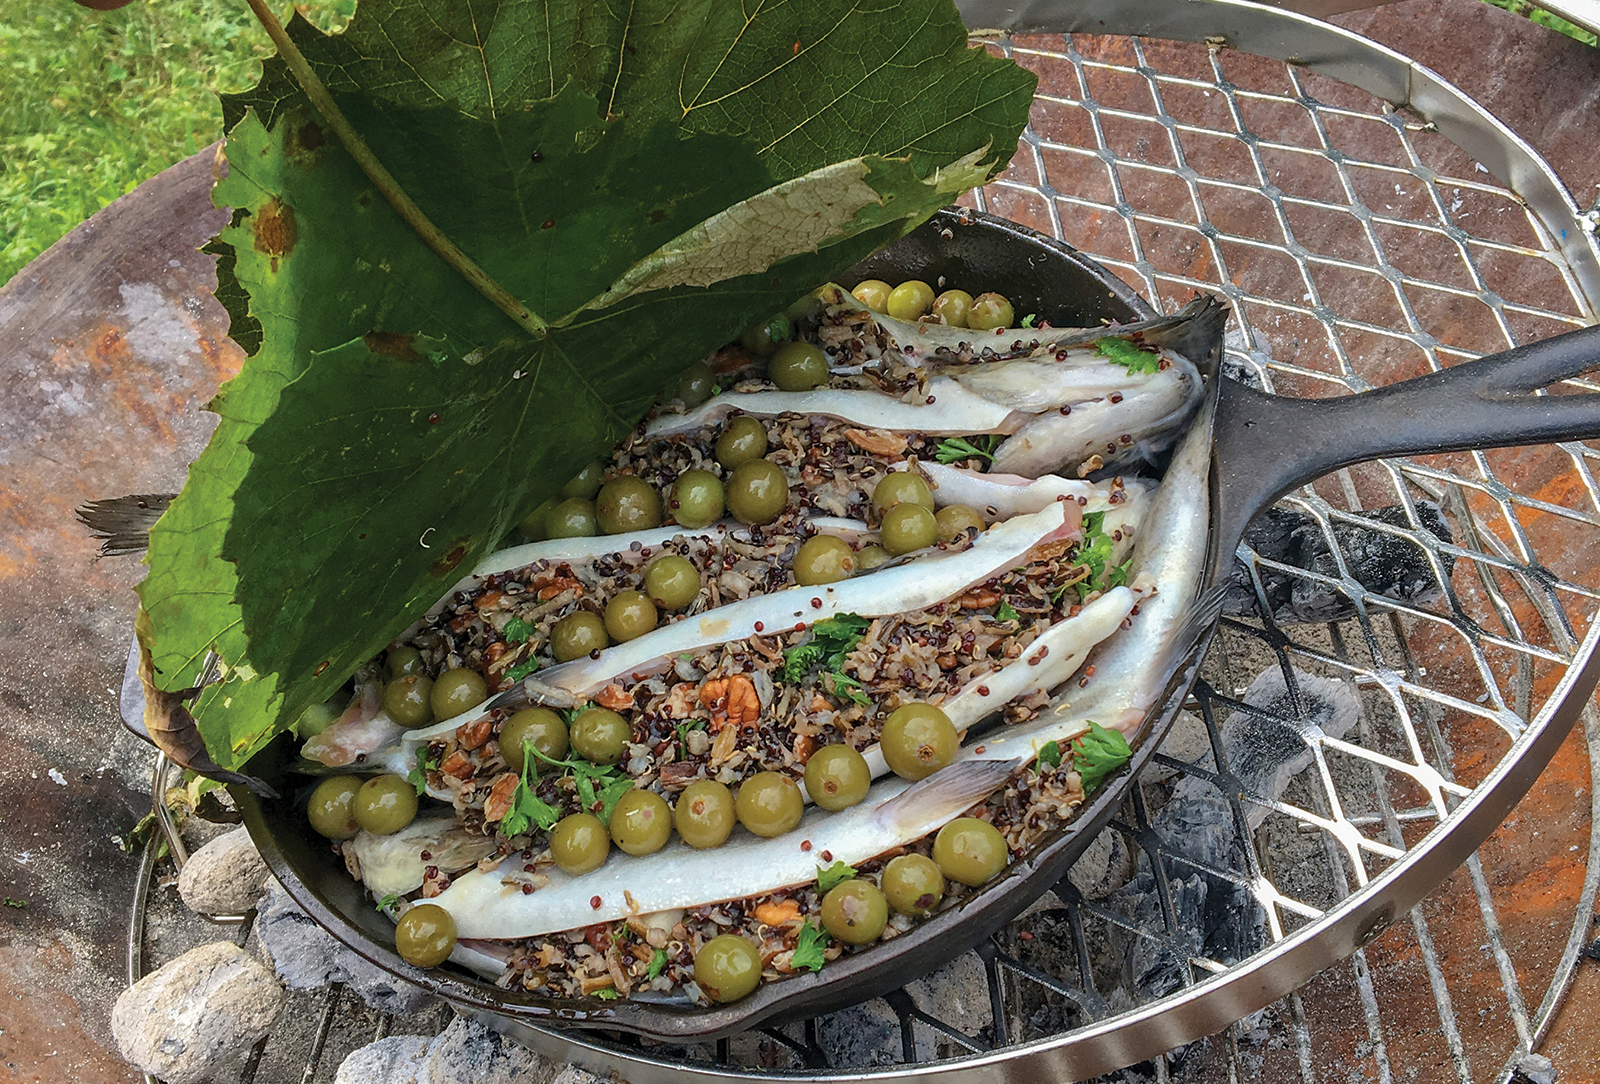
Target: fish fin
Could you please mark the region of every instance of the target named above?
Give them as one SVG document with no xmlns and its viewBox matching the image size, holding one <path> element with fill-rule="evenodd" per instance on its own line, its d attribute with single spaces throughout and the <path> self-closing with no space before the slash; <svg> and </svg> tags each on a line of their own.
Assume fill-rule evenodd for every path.
<svg viewBox="0 0 1600 1084">
<path fill-rule="evenodd" d="M 877 814 L 891 833 L 906 833 L 908 838 L 914 838 L 961 814 L 1002 786 L 1026 761 L 1020 758 L 1005 759 L 970 759 L 946 766 L 887 801 Z"/>
<path fill-rule="evenodd" d="M 76 517 L 101 541 L 101 556 L 116 556 L 141 553 L 148 548 L 148 532 L 173 500 L 174 494 L 134 494 L 89 502 L 75 510 Z"/>
<path fill-rule="evenodd" d="M 545 684 L 530 675 L 505 688 L 483 704 L 481 710 L 485 712 L 496 709 L 518 709 L 535 705 L 541 705 L 559 708 L 569 708 L 575 706 L 577 701 L 568 691 Z"/>
<path fill-rule="evenodd" d="M 1142 330 L 1142 338 L 1146 343 L 1167 349 L 1191 361 L 1209 382 L 1217 375 L 1222 357 L 1223 334 L 1231 309 L 1213 295 L 1203 294 L 1196 297 L 1170 318 L 1152 322 Z"/>
<path fill-rule="evenodd" d="M 156 686 L 152 656 L 147 643 L 151 629 L 147 613 L 140 607 L 135 620 L 136 641 L 139 654 L 138 675 L 143 694 L 143 718 L 144 736 L 173 762 L 200 775 L 226 783 L 243 785 L 263 798 L 278 798 L 276 790 L 260 778 L 224 769 L 210 757 L 194 718 L 185 705 L 185 701 L 199 694 L 205 683 L 179 692 L 163 690 Z M 211 671 L 214 659 L 208 656 L 206 670 Z"/>
</svg>

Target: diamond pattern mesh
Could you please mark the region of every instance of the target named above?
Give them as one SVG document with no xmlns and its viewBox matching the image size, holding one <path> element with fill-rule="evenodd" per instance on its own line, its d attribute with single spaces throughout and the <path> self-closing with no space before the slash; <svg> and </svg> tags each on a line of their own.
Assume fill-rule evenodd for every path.
<svg viewBox="0 0 1600 1084">
<path fill-rule="evenodd" d="M 1225 618 L 1183 721 L 1078 871 L 1004 932 L 930 979 L 861 1008 L 700 1048 L 667 1048 L 609 1034 L 586 1037 L 603 1051 L 754 1072 L 880 1071 L 1062 1035 L 1224 974 L 1252 952 L 1297 936 L 1422 844 L 1509 755 L 1574 658 L 1600 598 L 1600 564 L 1585 557 L 1600 522 L 1595 446 L 1570 444 L 1370 463 L 1320 480 L 1285 500 L 1327 541 L 1328 558 L 1310 569 L 1242 552 L 1261 615 Z M 1582 326 L 1596 318 L 1545 222 L 1425 121 L 1308 70 L 1231 51 L 1122 37 L 1051 36 L 986 42 L 1041 76 L 1031 121 L 1010 170 L 968 202 L 1065 240 L 1109 266 L 1165 312 L 1202 290 L 1223 294 L 1237 316 L 1226 357 L 1233 373 L 1279 393 L 1316 398 L 1358 392 Z M 1504 878 L 1475 855 L 1441 891 L 1381 939 L 1185 1063 L 1151 1062 L 1154 1079 L 1414 1079 L 1490 1080 L 1536 1039 L 1561 996 L 1564 973 L 1503 936 L 1495 902 Z M 1356 526 L 1400 542 L 1427 568 L 1431 601 L 1386 596 L 1363 587 L 1339 538 Z M 1293 750 L 1298 768 L 1266 786 L 1259 749 L 1238 744 L 1236 723 L 1250 717 Z M 1270 614 L 1286 579 L 1296 593 L 1341 604 L 1353 616 L 1319 624 L 1278 624 Z M 1317 710 L 1331 698 L 1354 706 L 1337 734 Z M 1448 541 L 1425 529 L 1423 502 L 1438 506 L 1451 527 Z M 1585 883 L 1578 913 L 1593 908 L 1594 886 Z"/>
</svg>

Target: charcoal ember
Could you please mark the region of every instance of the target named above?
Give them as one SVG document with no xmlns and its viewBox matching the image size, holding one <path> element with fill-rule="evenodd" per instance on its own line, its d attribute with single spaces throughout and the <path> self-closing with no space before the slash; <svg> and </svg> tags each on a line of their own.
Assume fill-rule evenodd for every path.
<svg viewBox="0 0 1600 1084">
<path fill-rule="evenodd" d="M 433 1084 L 551 1084 L 561 1067 L 476 1021 L 460 1016 L 430 1043 L 418 1079 Z"/>
<path fill-rule="evenodd" d="M 400 1014 L 415 1012 L 434 1002 L 433 995 L 361 958 L 337 940 L 297 906 L 275 879 L 268 878 L 267 891 L 257 910 L 256 934 L 262 950 L 279 978 L 292 989 L 312 989 L 339 982 L 349 985 L 368 1006 L 379 1011 Z"/>
<path fill-rule="evenodd" d="M 1439 599 L 1444 591 L 1422 547 L 1404 537 L 1346 522 L 1334 522 L 1331 530 L 1351 576 L 1368 592 L 1401 601 L 1425 604 Z M 1254 519 L 1244 539 L 1259 557 L 1337 579 L 1341 574 L 1324 530 L 1312 516 L 1275 506 Z M 1305 577 L 1260 567 L 1262 586 L 1273 620 L 1279 625 L 1328 622 L 1348 619 L 1357 612 L 1351 599 L 1340 589 Z M 1235 616 L 1258 616 L 1258 598 L 1246 565 L 1235 560 L 1223 612 Z M 1454 540 L 1448 523 L 1436 503 L 1421 501 L 1414 503 L 1421 525 L 1442 542 Z M 1365 518 L 1409 531 L 1411 524 L 1404 506 L 1395 505 L 1362 513 Z M 1452 569 L 1454 557 L 1442 556 L 1446 577 Z"/>
<path fill-rule="evenodd" d="M 352 1051 L 340 1065 L 333 1084 L 598 1084 L 596 1077 L 570 1066 L 562 1068 L 475 1020 L 458 1016 L 437 1037 L 389 1036 Z"/>
<path fill-rule="evenodd" d="M 1168 879 L 1177 925 L 1173 938 L 1165 942 L 1112 928 L 1112 948 L 1122 961 L 1124 985 L 1140 994 L 1136 1002 L 1162 997 L 1185 985 L 1189 958 L 1199 956 L 1230 965 L 1246 958 L 1266 945 L 1265 913 L 1244 884 L 1248 868 L 1231 802 L 1218 787 L 1200 776 L 1184 776 L 1174 785 L 1171 800 L 1154 816 L 1154 827 L 1168 849 L 1204 867 L 1237 871 L 1237 878 L 1216 877 L 1200 869 Z M 1234 710 L 1220 728 L 1224 762 L 1237 783 L 1226 787 L 1268 801 L 1279 799 L 1292 777 L 1312 763 L 1306 736 L 1319 732 L 1340 739 L 1356 725 L 1360 708 L 1356 695 L 1343 682 L 1297 671 L 1294 676 L 1301 711 L 1280 670 L 1276 666 L 1260 674 L 1242 698 L 1251 710 Z M 1147 856 L 1141 851 L 1135 876 L 1106 902 L 1130 918 L 1134 929 L 1165 929 L 1161 898 Z M 1266 803 L 1245 803 L 1246 832 L 1257 828 L 1268 811 Z"/>
</svg>

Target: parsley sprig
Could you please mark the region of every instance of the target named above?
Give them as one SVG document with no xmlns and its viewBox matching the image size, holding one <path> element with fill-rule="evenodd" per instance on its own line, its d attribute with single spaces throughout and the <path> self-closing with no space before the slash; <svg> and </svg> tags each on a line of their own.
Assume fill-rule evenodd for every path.
<svg viewBox="0 0 1600 1084">
<path fill-rule="evenodd" d="M 647 967 L 647 977 L 652 980 L 660 976 L 669 961 L 668 954 L 665 949 L 656 949 Z"/>
<path fill-rule="evenodd" d="M 540 663 L 538 659 L 532 656 L 508 669 L 502 678 L 502 686 L 522 679 L 540 668 Z"/>
<path fill-rule="evenodd" d="M 537 773 L 534 767 L 538 751 L 531 740 L 524 740 L 524 762 L 519 785 L 513 796 L 511 807 L 500 822 L 500 831 L 507 839 L 526 833 L 533 824 L 547 831 L 561 819 L 560 810 L 538 798 L 534 789 L 537 783 Z"/>
<path fill-rule="evenodd" d="M 783 680 L 793 683 L 801 681 L 814 665 L 821 663 L 823 670 L 821 679 L 825 688 L 834 695 L 864 705 L 870 703 L 858 679 L 843 672 L 842 667 L 846 659 L 859 643 L 870 625 L 870 619 L 853 614 L 842 614 L 822 620 L 813 626 L 811 639 L 784 652 L 785 664 L 782 673 Z"/>
<path fill-rule="evenodd" d="M 429 756 L 429 746 L 425 744 L 417 749 L 415 757 L 415 766 L 407 775 L 407 780 L 413 784 L 419 797 L 425 793 L 427 784 L 426 771 L 438 768 L 440 761 Z"/>
<path fill-rule="evenodd" d="M 1106 728 L 1089 719 L 1089 731 L 1072 744 L 1074 768 L 1080 773 L 1084 793 L 1089 794 L 1099 787 L 1103 781 L 1127 763 L 1131 757 L 1131 750 L 1120 731 Z"/>
<path fill-rule="evenodd" d="M 1037 763 L 1043 767 L 1059 767 L 1062 761 L 1062 752 L 1059 742 L 1052 741 L 1046 743 L 1040 747 L 1037 753 Z"/>
<path fill-rule="evenodd" d="M 585 811 L 591 810 L 599 803 L 598 819 L 607 824 L 617 801 L 635 786 L 633 779 L 618 766 L 598 766 L 583 760 L 557 760 L 547 756 L 529 743 L 525 743 L 525 749 L 532 750 L 532 755 L 549 764 L 567 769 L 573 778 L 576 791 Z M 525 759 L 525 770 L 529 761 Z"/>
<path fill-rule="evenodd" d="M 827 867 L 817 866 L 818 874 L 817 880 L 819 893 L 825 894 L 833 888 L 842 883 L 855 877 L 858 871 L 841 860 L 836 860 Z"/>
<path fill-rule="evenodd" d="M 1083 579 L 1061 586 L 1052 597 L 1056 602 L 1069 586 L 1076 587 L 1080 604 L 1091 594 L 1127 584 L 1131 570 L 1132 558 L 1119 565 L 1110 564 L 1114 549 L 1113 539 L 1103 529 L 1105 512 L 1096 512 L 1083 515 L 1083 536 L 1074 563 L 1087 568 L 1088 574 Z"/>
<path fill-rule="evenodd" d="M 1103 337 L 1095 341 L 1095 354 L 1106 358 L 1109 362 L 1123 367 L 1131 374 L 1147 374 L 1157 372 L 1160 366 L 1159 354 L 1148 351 L 1121 338 Z"/>
<path fill-rule="evenodd" d="M 514 617 L 501 629 L 503 637 L 507 643 L 523 643 L 530 639 L 534 631 L 534 626 L 520 618 Z"/>
<path fill-rule="evenodd" d="M 820 971 L 825 963 L 824 949 L 831 939 L 825 930 L 814 926 L 808 918 L 803 925 L 798 936 L 797 945 L 791 957 L 791 964 L 795 969 L 806 968 L 814 972 Z"/>
<path fill-rule="evenodd" d="M 994 458 L 993 451 L 1001 439 L 999 435 L 992 434 L 978 436 L 970 440 L 960 437 L 952 437 L 942 440 L 936 447 L 935 457 L 942 465 L 974 457 L 986 458 L 992 462 Z"/>
</svg>

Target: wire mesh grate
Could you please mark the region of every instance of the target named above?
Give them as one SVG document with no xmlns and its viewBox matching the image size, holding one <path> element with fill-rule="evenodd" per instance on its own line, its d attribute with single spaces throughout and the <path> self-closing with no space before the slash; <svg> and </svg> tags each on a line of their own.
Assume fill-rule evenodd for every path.
<svg viewBox="0 0 1600 1084">
<path fill-rule="evenodd" d="M 1257 953 L 1300 937 L 1422 846 L 1428 832 L 1450 821 L 1510 755 L 1579 652 L 1600 596 L 1600 571 L 1584 558 L 1600 527 L 1594 446 L 1572 444 L 1504 452 L 1470 452 L 1367 464 L 1318 481 L 1284 501 L 1325 556 L 1309 566 L 1248 550 L 1242 581 L 1257 610 L 1225 618 L 1181 722 L 1113 822 L 1072 874 L 1006 930 L 935 975 L 864 1007 L 698 1047 L 666 1047 L 615 1034 L 585 1033 L 581 1043 L 627 1078 L 630 1063 L 723 1067 L 734 1072 L 860 1075 L 1087 1033 L 1233 972 Z M 1215 47 L 1115 36 L 985 37 L 984 44 L 1040 74 L 1031 123 L 1009 171 L 969 202 L 1067 241 L 1115 270 L 1166 312 L 1199 290 L 1224 294 L 1238 318 L 1226 352 L 1232 374 L 1285 394 L 1316 397 L 1366 390 L 1590 323 L 1596 316 L 1553 226 L 1423 118 L 1305 68 Z M 1503 874 L 1475 854 L 1425 906 L 1293 995 L 1202 1044 L 1140 1066 L 1141 1080 L 1497 1080 L 1539 1040 L 1559 1003 L 1596 896 L 1594 862 L 1551 944 L 1512 939 L 1502 926 Z M 1433 590 L 1386 595 L 1364 585 L 1350 539 L 1354 528 L 1402 547 L 1425 571 Z M 1241 735 L 1247 730 L 1293 752 L 1273 773 Z M 332 1079 L 331 1056 L 318 1044 L 304 1079 Z M 1322 622 L 1287 622 L 1301 604 L 1340 611 Z M 1564 836 L 1588 844 L 1587 815 Z M 1431 507 L 1448 523 L 1448 538 L 1429 528 Z M 1331 728 L 1327 705 L 1349 709 Z"/>
</svg>

